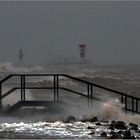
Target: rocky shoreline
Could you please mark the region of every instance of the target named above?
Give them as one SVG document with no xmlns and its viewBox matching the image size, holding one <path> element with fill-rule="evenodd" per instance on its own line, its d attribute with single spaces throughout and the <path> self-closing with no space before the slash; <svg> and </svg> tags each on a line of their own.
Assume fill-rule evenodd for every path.
<svg viewBox="0 0 140 140">
<path fill-rule="evenodd" d="M 86 119 L 78 120 L 73 116 L 69 116 L 66 120 L 66 121 L 43 122 L 29 123 L 22 123 L 24 122 L 10 124 L 6 123 L 0 124 L 0 139 L 49 139 L 47 138 L 54 139 L 103 139 L 140 139 L 140 126 L 139 124 L 129 123 L 125 123 L 124 121 L 104 120 L 100 120 L 96 117 L 94 117 L 90 119 Z"/>
<path fill-rule="evenodd" d="M 101 138 L 108 139 L 140 139 L 140 125 L 132 123 L 128 123 L 128 124 L 123 121 L 119 121 L 111 120 L 113 121 L 103 120 L 98 120 L 98 118 L 96 117 L 92 117 L 94 118 L 81 120 L 80 121 L 85 123 L 87 122 L 91 122 L 89 123 L 93 125 L 91 126 L 92 125 L 87 126 L 87 130 L 88 128 L 91 132 L 90 131 L 89 135 Z M 71 123 L 76 121 L 75 117 L 71 116 L 69 116 L 66 121 L 66 123 Z"/>
</svg>

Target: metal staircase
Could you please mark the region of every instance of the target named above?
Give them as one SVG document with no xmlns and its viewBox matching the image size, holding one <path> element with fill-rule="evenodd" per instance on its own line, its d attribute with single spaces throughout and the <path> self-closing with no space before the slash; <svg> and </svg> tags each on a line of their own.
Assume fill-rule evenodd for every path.
<svg viewBox="0 0 140 140">
<path fill-rule="evenodd" d="M 91 100 L 98 100 L 102 101 L 102 97 L 99 98 L 96 96 L 94 88 L 102 89 L 103 90 L 109 92 L 109 94 L 116 95 L 119 99 L 124 105 L 124 110 L 126 111 L 130 111 L 136 113 L 140 113 L 140 98 L 129 95 L 126 94 L 97 84 L 84 80 L 68 75 L 64 74 L 13 74 L 9 75 L 0 81 L 0 111 L 1 113 L 4 112 L 3 107 L 3 100 L 10 95 L 14 93 L 14 91 L 19 90 L 20 90 L 19 95 L 20 93 L 20 100 L 17 102 L 16 102 L 5 111 L 12 112 L 22 107 L 23 106 L 46 106 L 48 102 L 47 100 L 45 101 L 32 101 L 26 100 L 26 89 L 37 89 L 52 90 L 53 97 L 53 101 L 58 101 L 60 97 L 59 96 L 60 91 L 62 90 L 79 95 L 87 98 L 88 102 Z M 50 77 L 54 80 L 52 80 L 52 85 L 50 86 L 41 86 L 33 86 L 27 85 L 27 80 L 28 82 L 29 77 Z M 68 80 L 69 81 L 73 81 L 78 83 L 82 85 L 80 86 L 85 86 L 86 90 L 84 93 L 80 91 L 72 89 L 70 86 L 66 87 L 61 84 L 61 79 L 64 78 Z M 5 93 L 3 93 L 3 85 L 6 81 L 8 82 L 11 78 L 15 78 L 13 77 L 18 77 L 19 81 L 17 82 L 20 83 L 20 86 L 15 87 L 9 90 Z"/>
</svg>

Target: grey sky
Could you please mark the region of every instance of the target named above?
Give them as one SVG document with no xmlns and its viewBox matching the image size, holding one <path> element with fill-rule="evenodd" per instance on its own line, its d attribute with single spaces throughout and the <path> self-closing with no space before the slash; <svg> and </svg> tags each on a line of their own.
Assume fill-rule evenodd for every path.
<svg viewBox="0 0 140 140">
<path fill-rule="evenodd" d="M 27 2 L 2 2 L 1 0 L 0 5 L 0 62 L 5 62 L 7 61 L 16 62 L 18 58 L 18 51 L 20 48 L 24 50 L 25 56 L 25 63 L 34 63 L 41 64 L 46 62 L 50 60 L 49 57 L 55 54 L 55 57 L 62 56 L 66 56 L 71 57 L 79 55 L 78 48 L 78 44 L 83 43 L 87 44 L 87 54 L 93 61 L 93 63 L 104 64 L 117 63 L 134 63 L 132 64 L 140 63 L 140 1 L 130 2 L 106 2 L 101 1 L 99 2 L 94 1 L 86 2 L 65 2 L 57 1 L 50 2 L 46 1 L 38 2 L 25 1 Z"/>
</svg>

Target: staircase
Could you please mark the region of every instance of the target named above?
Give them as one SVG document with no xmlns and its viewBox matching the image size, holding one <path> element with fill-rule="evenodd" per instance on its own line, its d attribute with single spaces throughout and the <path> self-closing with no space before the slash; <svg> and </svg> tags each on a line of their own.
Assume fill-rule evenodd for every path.
<svg viewBox="0 0 140 140">
<path fill-rule="evenodd" d="M 20 108 L 24 106 L 46 106 L 48 105 L 50 101 L 46 100 L 34 100 L 36 101 L 28 100 L 26 98 L 26 89 L 32 89 L 37 90 L 41 89 L 46 90 L 51 90 L 52 92 L 53 97 L 53 101 L 58 102 L 60 99 L 60 95 L 59 97 L 61 90 L 66 91 L 72 94 L 75 94 L 86 98 L 88 102 L 96 100 L 101 101 L 102 101 L 102 98 L 101 97 L 99 98 L 96 96 L 94 88 L 102 89 L 103 90 L 109 92 L 109 94 L 113 95 L 117 95 L 117 96 L 122 103 L 124 104 L 124 108 L 122 108 L 126 111 L 131 111 L 131 112 L 140 114 L 140 98 L 128 95 L 125 93 L 120 92 L 104 86 L 100 85 L 84 80 L 68 75 L 64 74 L 12 74 L 10 75 L 9 75 L 0 81 L 0 111 L 1 113 L 4 112 L 3 107 L 3 100 L 10 95 L 14 93 L 14 91 L 19 90 L 20 98 L 20 100 L 19 101 L 15 103 L 6 110 L 4 111 L 9 112 L 13 112 Z M 53 79 L 52 82 L 51 86 L 36 86 L 38 85 L 33 86 L 27 85 L 28 81 L 28 79 L 31 77 L 50 77 Z M 3 93 L 3 83 L 7 82 L 12 78 L 13 78 L 16 77 L 19 79 L 20 86 L 16 87 L 15 87 L 11 89 L 5 93 Z M 81 85 L 82 88 L 84 86 L 86 90 L 84 93 L 79 89 L 80 90 L 76 90 L 69 86 L 67 87 L 62 84 L 61 81 L 62 77 L 63 78 L 67 79 L 67 81 L 73 81 Z"/>
</svg>

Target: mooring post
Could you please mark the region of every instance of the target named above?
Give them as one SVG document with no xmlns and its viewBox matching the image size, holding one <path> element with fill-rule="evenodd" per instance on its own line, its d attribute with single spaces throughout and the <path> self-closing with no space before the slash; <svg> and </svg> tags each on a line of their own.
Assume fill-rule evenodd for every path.
<svg viewBox="0 0 140 140">
<path fill-rule="evenodd" d="M 2 83 L 0 83 L 0 114 L 2 111 Z"/>
</svg>

